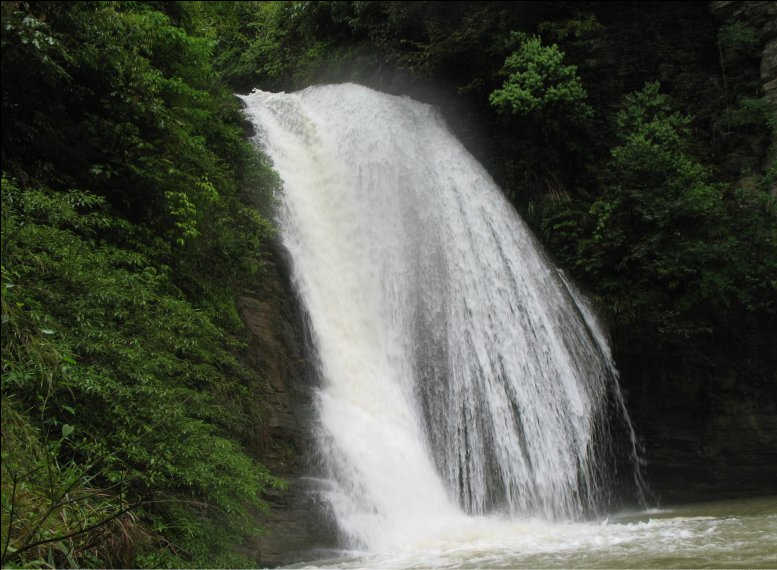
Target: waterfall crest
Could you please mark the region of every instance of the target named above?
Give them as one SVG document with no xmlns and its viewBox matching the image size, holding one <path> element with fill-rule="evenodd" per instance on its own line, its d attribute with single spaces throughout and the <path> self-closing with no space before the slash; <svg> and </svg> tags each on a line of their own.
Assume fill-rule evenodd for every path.
<svg viewBox="0 0 777 570">
<path fill-rule="evenodd" d="M 484 169 L 451 134 L 432 107 L 351 84 L 313 87 L 291 95 L 255 92 L 245 98 L 247 115 L 257 127 L 256 141 L 270 157 L 284 184 L 277 215 L 283 242 L 291 258 L 293 279 L 308 315 L 321 383 L 316 395 L 319 446 L 330 486 L 327 496 L 340 529 L 353 545 L 380 549 L 455 517 L 494 513 L 555 519 L 579 519 L 611 504 L 616 463 L 623 463 L 638 476 L 635 439 L 618 389 L 617 376 L 605 337 L 581 294 L 548 262 L 532 235 Z"/>
</svg>

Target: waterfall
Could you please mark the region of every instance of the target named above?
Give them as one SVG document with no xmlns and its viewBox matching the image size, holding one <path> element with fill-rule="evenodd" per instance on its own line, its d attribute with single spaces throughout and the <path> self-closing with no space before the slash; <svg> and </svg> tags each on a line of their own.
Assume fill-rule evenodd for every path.
<svg viewBox="0 0 777 570">
<path fill-rule="evenodd" d="M 244 98 L 247 115 L 257 127 L 257 142 L 272 161 L 283 182 L 277 217 L 283 243 L 291 258 L 293 279 L 307 313 L 321 383 L 316 394 L 318 444 L 328 484 L 327 497 L 339 528 L 350 544 L 371 549 L 387 548 L 450 521 L 481 515 L 577 520 L 612 505 L 618 464 L 638 476 L 635 439 L 618 389 L 617 376 L 605 337 L 581 294 L 546 258 L 541 248 L 485 170 L 449 132 L 439 114 L 428 105 L 350 84 L 312 87 L 294 94 L 255 92 Z"/>
</svg>

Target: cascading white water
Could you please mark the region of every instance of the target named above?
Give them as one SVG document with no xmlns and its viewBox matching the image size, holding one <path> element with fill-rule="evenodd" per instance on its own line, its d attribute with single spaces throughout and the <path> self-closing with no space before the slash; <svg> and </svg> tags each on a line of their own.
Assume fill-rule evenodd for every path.
<svg viewBox="0 0 777 570">
<path fill-rule="evenodd" d="M 257 128 L 257 139 L 283 180 L 278 217 L 283 242 L 291 257 L 293 278 L 308 314 L 321 380 L 317 396 L 320 449 L 332 490 L 327 494 L 340 529 L 352 543 L 372 549 L 386 548 L 465 516 L 492 513 L 575 520 L 608 503 L 616 457 L 613 440 L 626 441 L 626 462 L 635 461 L 634 438 L 620 396 L 614 367 L 603 335 L 579 293 L 546 260 L 535 240 L 486 172 L 451 134 L 435 110 L 424 104 L 353 85 L 313 87 L 294 94 L 253 93 L 245 98 L 246 112 Z"/>
</svg>

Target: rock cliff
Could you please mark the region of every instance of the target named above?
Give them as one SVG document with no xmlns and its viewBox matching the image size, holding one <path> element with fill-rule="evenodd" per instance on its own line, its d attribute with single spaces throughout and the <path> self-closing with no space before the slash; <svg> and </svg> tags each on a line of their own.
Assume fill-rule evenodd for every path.
<svg viewBox="0 0 777 570">
<path fill-rule="evenodd" d="M 266 387 L 256 397 L 261 400 L 263 422 L 249 451 L 274 474 L 288 482 L 288 489 L 268 490 L 264 497 L 270 508 L 268 513 L 256 512 L 257 523 L 263 531 L 244 547 L 245 551 L 261 565 L 274 566 L 315 558 L 315 549 L 334 545 L 334 535 L 316 491 L 314 451 L 312 443 L 312 406 L 313 383 L 311 370 L 304 348 L 304 326 L 296 298 L 290 287 L 281 254 L 274 254 L 254 288 L 245 291 L 239 299 L 239 308 L 247 328 L 246 348 L 242 356 L 244 363 L 258 371 L 266 380 Z"/>
<path fill-rule="evenodd" d="M 670 349 L 649 354 L 632 344 L 631 350 L 617 355 L 629 410 L 644 451 L 645 476 L 660 504 L 775 494 L 777 489 L 777 386 L 767 378 L 755 378 L 746 371 L 722 370 L 700 362 L 689 362 L 687 355 L 674 354 Z"/>
</svg>

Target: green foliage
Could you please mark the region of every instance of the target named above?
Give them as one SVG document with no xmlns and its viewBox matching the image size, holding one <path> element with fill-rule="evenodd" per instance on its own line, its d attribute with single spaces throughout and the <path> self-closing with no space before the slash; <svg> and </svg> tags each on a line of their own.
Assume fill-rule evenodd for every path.
<svg viewBox="0 0 777 570">
<path fill-rule="evenodd" d="M 120 566 L 131 566 L 134 548 L 149 538 L 133 511 L 139 505 L 128 503 L 123 484 L 101 488 L 94 474 L 100 472 L 99 461 L 86 466 L 71 460 L 61 460 L 60 451 L 64 445 L 72 444 L 70 437 L 76 429 L 70 424 L 62 424 L 61 438 L 52 433 L 46 439 L 32 424 L 31 418 L 18 410 L 18 405 L 11 397 L 2 396 L 2 429 L 3 446 L 2 473 L 2 563 L 25 561 L 26 567 L 85 567 L 104 566 L 107 562 Z M 66 412 L 73 409 L 65 406 Z"/>
<path fill-rule="evenodd" d="M 103 2 L 51 3 L 2 3 L 2 169 L 18 181 L 2 177 L 2 232 L 3 564 L 48 564 L 52 566 L 244 566 L 250 562 L 234 554 L 234 546 L 254 530 L 250 510 L 264 507 L 258 496 L 264 486 L 281 484 L 245 454 L 238 441 L 249 441 L 251 428 L 261 421 L 253 398 L 264 382 L 234 359 L 239 345 L 230 334 L 242 328 L 233 291 L 261 273 L 264 246 L 274 230 L 266 218 L 278 181 L 266 160 L 247 142 L 239 105 L 211 67 L 214 23 L 199 3 L 155 3 Z"/>
<path fill-rule="evenodd" d="M 524 206 L 531 222 L 535 214 L 534 203 L 544 203 L 546 197 L 561 201 L 570 199 L 570 187 L 576 185 L 575 179 L 581 175 L 582 167 L 576 172 L 568 167 L 585 154 L 588 147 L 586 129 L 594 114 L 593 109 L 586 101 L 588 95 L 574 65 L 564 65 L 565 53 L 555 44 L 545 47 L 539 37 L 513 32 L 507 45 L 518 45 L 506 59 L 500 75 L 507 76 L 501 87 L 492 91 L 488 98 L 492 107 L 504 117 L 505 122 L 510 128 L 511 157 L 508 163 L 508 181 L 512 197 Z"/>
<path fill-rule="evenodd" d="M 279 484 L 262 467 L 251 461 L 227 434 L 240 432 L 249 415 L 240 401 L 258 381 L 229 353 L 230 341 L 206 314 L 193 308 L 173 287 L 168 276 L 154 267 L 144 255 L 94 239 L 99 232 L 121 223 L 104 214 L 104 200 L 83 192 L 54 193 L 24 188 L 2 178 L 3 351 L 2 396 L 13 401 L 24 429 L 36 431 L 46 453 L 31 470 L 16 467 L 18 448 L 11 461 L 2 463 L 24 497 L 37 492 L 42 467 L 74 485 L 68 492 L 46 500 L 59 505 L 38 528 L 30 532 L 28 519 L 43 518 L 41 512 L 26 511 L 3 537 L 13 550 L 4 561 L 26 561 L 20 546 L 68 531 L 47 525 L 63 517 L 74 525 L 89 526 L 95 517 L 106 519 L 132 505 L 132 517 L 144 525 L 143 560 L 154 565 L 246 564 L 227 554 L 226 545 L 251 530 L 248 507 L 263 507 L 258 495 L 263 486 Z M 57 564 L 91 564 L 80 547 L 72 544 Z M 85 495 L 74 507 L 85 509 L 96 502 L 98 509 L 89 517 L 65 504 L 64 496 L 78 493 Z M 4 498 L 10 496 L 3 477 Z M 162 554 L 153 545 L 167 545 Z M 121 524 L 119 516 L 107 522 Z"/>
<path fill-rule="evenodd" d="M 507 112 L 524 116 L 536 114 L 541 116 L 545 114 L 563 115 L 569 119 L 585 119 L 592 115 L 592 108 L 585 101 L 587 94 L 577 73 L 576 65 L 563 65 L 564 54 L 557 45 L 543 46 L 539 37 L 516 37 L 520 43 L 519 48 L 506 58 L 503 73 L 508 76 L 501 88 L 492 92 L 489 98 L 491 104 L 500 112 Z"/>
<path fill-rule="evenodd" d="M 694 157 L 689 118 L 676 113 L 657 83 L 649 83 L 639 92 L 627 96 L 616 120 L 621 143 L 613 149 L 603 192 L 590 209 L 592 231 L 582 242 L 579 264 L 624 324 L 658 330 L 661 334 L 687 336 L 712 333 L 723 334 L 770 319 L 777 311 L 774 292 L 777 285 L 777 237 L 774 230 L 775 203 L 767 193 L 727 190 L 723 185 L 711 183 L 711 170 Z"/>
<path fill-rule="evenodd" d="M 280 21 L 288 16 L 289 9 L 281 2 L 209 2 L 206 6 L 219 27 L 220 40 L 216 47 L 215 62 L 225 80 L 242 90 L 248 90 L 258 85 L 260 80 L 267 82 L 276 82 L 290 72 L 291 59 L 284 56 L 285 49 L 283 44 L 287 37 L 287 31 Z"/>
<path fill-rule="evenodd" d="M 713 131 L 720 142 L 720 162 L 724 171 L 737 175 L 743 170 L 758 171 L 761 166 L 761 156 L 769 144 L 769 135 L 777 126 L 777 107 L 763 96 L 760 69 L 760 51 L 761 41 L 756 31 L 740 20 L 732 19 L 718 29 L 717 39 L 719 59 L 723 83 L 722 97 L 724 110 L 712 120 Z"/>
<path fill-rule="evenodd" d="M 752 55 L 760 43 L 760 39 L 755 31 L 741 20 L 731 20 L 723 25 L 718 32 L 718 41 L 720 48 L 728 52 L 733 51 L 749 55 Z"/>
<path fill-rule="evenodd" d="M 217 277 L 234 277 L 233 267 L 258 267 L 259 250 L 234 251 L 235 238 L 223 232 L 225 219 L 240 218 L 241 238 L 256 244 L 272 232 L 267 223 L 252 223 L 241 210 L 250 197 L 237 181 L 252 178 L 251 169 L 267 168 L 252 161 L 254 151 L 244 139 L 237 100 L 220 84 L 210 66 L 211 43 L 207 39 L 190 35 L 172 23 L 169 17 L 142 4 L 81 2 L 69 4 L 19 4 L 20 9 L 8 15 L 11 25 L 3 27 L 3 147 L 4 169 L 21 180 L 34 179 L 58 189 L 84 184 L 103 197 L 128 220 L 141 223 L 169 243 L 155 252 L 169 265 L 174 254 L 183 264 L 176 267 L 180 284 L 198 295 L 212 272 L 226 271 Z M 14 31 L 29 19 L 39 21 L 36 30 L 52 39 L 48 66 L 28 68 L 35 49 Z M 224 263 L 204 262 L 216 258 Z"/>
<path fill-rule="evenodd" d="M 410 83 L 437 79 L 448 82 L 451 75 L 456 75 L 456 87 L 462 92 L 480 91 L 483 80 L 498 63 L 490 57 L 491 46 L 500 43 L 504 25 L 515 19 L 512 15 L 472 3 L 400 2 L 323 2 L 208 3 L 208 9 L 223 22 L 224 37 L 216 47 L 216 62 L 224 77 L 237 89 L 244 90 L 260 85 L 264 88 L 291 89 L 322 81 L 357 81 L 375 84 Z M 478 78 L 469 76 L 474 70 Z"/>
<path fill-rule="evenodd" d="M 548 36 L 553 40 L 560 41 L 569 38 L 584 38 L 589 37 L 593 34 L 602 32 L 605 28 L 597 19 L 593 13 L 587 11 L 585 7 L 582 7 L 569 17 L 556 20 L 542 22 L 538 27 L 539 31 Z"/>
</svg>

